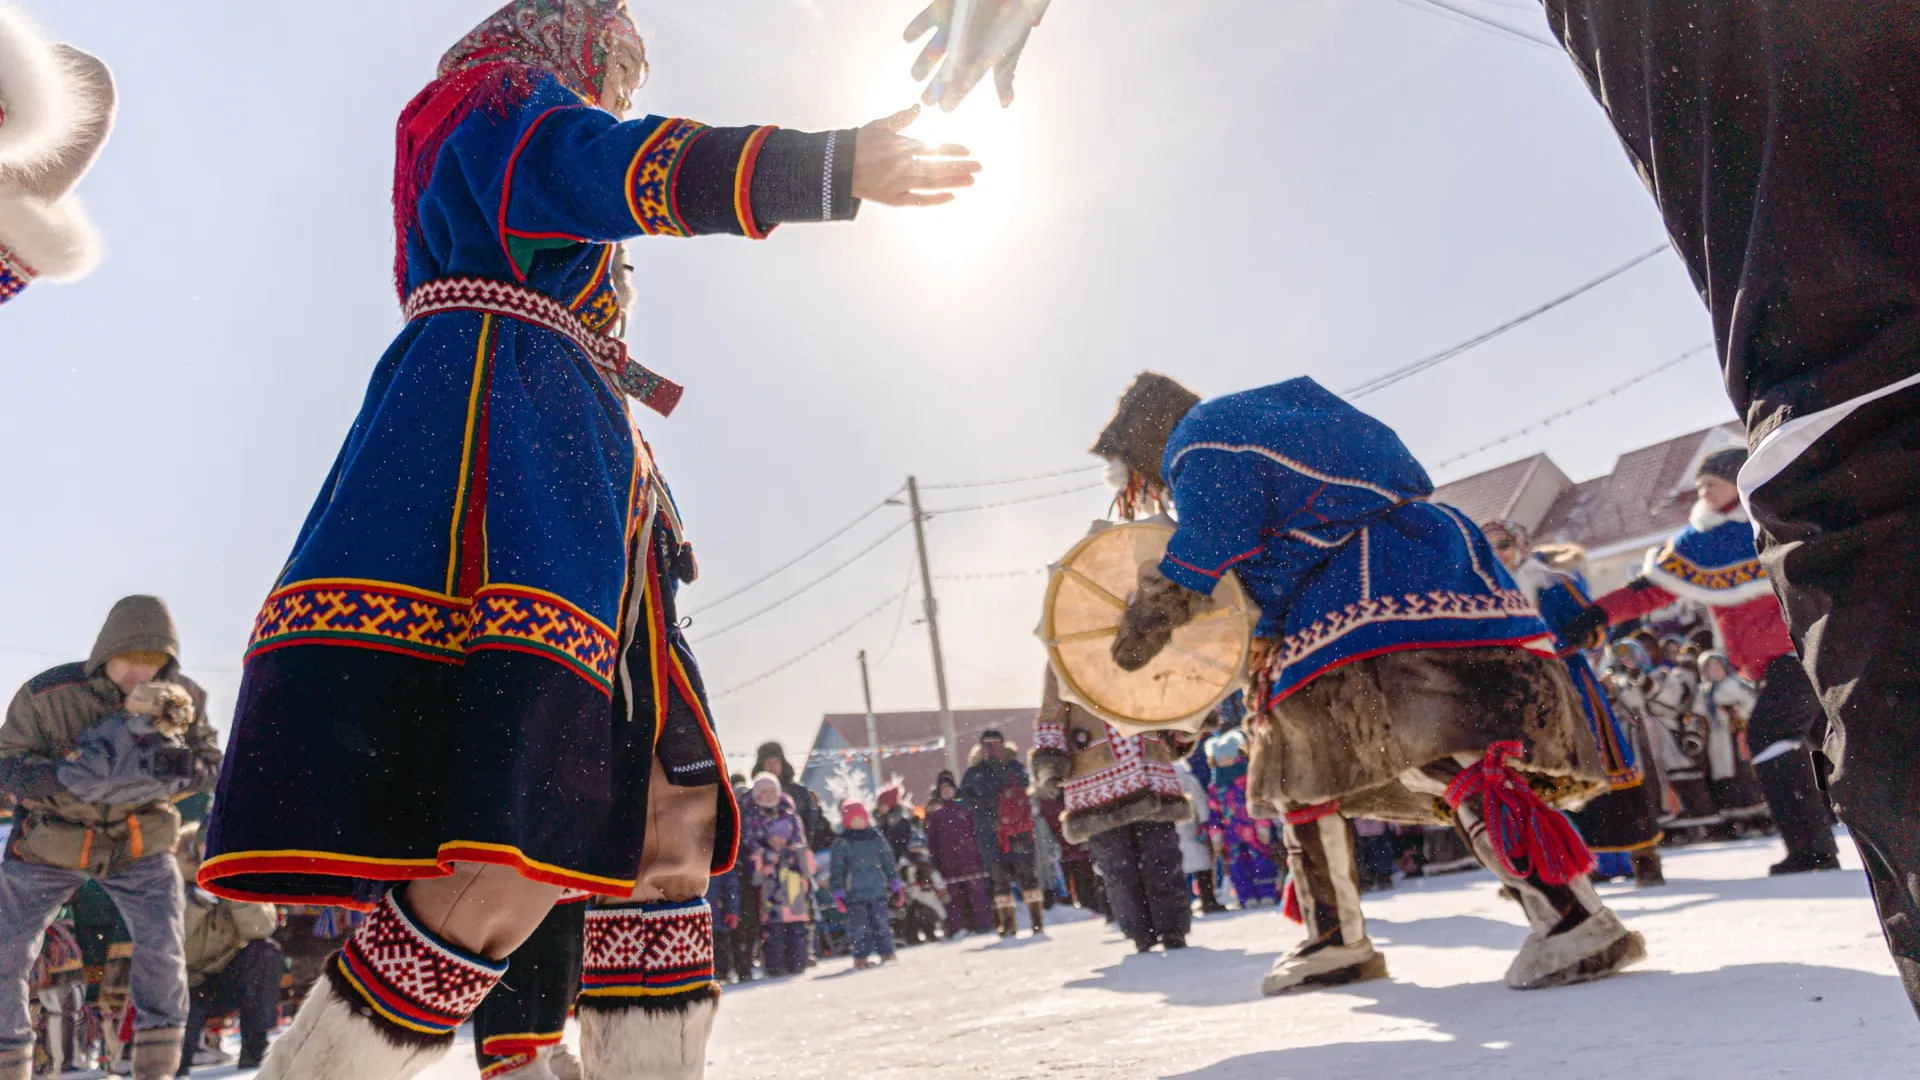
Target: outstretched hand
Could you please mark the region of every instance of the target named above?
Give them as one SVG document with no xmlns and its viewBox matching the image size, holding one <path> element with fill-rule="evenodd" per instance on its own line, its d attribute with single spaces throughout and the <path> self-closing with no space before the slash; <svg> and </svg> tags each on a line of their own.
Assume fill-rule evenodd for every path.
<svg viewBox="0 0 1920 1080">
<path fill-rule="evenodd" d="M 913 66 L 912 77 L 917 81 L 933 76 L 923 95 L 924 103 L 952 112 L 991 69 L 1002 107 L 1010 106 L 1014 96 L 1014 74 L 1032 29 L 1038 25 L 1051 0 L 970 0 L 971 12 L 966 27 L 955 27 L 960 0 L 934 0 L 905 30 L 905 39 L 913 43 L 931 31 L 933 36 Z M 956 42 L 955 29 L 962 31 Z"/>
<path fill-rule="evenodd" d="M 920 115 L 917 105 L 866 125 L 857 132 L 852 182 L 853 197 L 892 206 L 931 206 L 953 201 L 952 189 L 970 187 L 981 164 L 967 158 L 967 147 L 950 144 L 932 146 L 900 134 Z"/>
</svg>

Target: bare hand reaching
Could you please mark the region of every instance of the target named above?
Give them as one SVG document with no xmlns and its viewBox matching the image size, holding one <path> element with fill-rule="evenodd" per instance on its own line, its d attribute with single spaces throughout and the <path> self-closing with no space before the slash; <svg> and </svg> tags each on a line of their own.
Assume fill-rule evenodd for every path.
<svg viewBox="0 0 1920 1080">
<path fill-rule="evenodd" d="M 1012 104 L 1014 75 L 1031 30 L 1039 23 L 1051 0 L 935 0 L 905 29 L 905 39 L 912 43 L 931 31 L 933 36 L 913 66 L 912 77 L 917 81 L 933 76 L 923 95 L 924 102 L 950 112 L 958 106 L 991 68 L 1002 107 Z M 955 26 L 962 3 L 971 7 L 964 27 Z"/>
<path fill-rule="evenodd" d="M 964 146 L 948 144 L 934 147 L 900 134 L 919 116 L 919 106 L 913 106 L 889 117 L 871 122 L 858 130 L 852 179 L 852 194 L 856 198 L 893 206 L 931 206 L 953 201 L 952 189 L 971 187 L 981 164 L 966 157 L 969 152 Z"/>
</svg>

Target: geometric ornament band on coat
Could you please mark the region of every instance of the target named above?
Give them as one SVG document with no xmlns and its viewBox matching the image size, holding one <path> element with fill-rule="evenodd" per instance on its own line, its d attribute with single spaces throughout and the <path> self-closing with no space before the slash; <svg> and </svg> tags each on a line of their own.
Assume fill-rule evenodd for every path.
<svg viewBox="0 0 1920 1080">
<path fill-rule="evenodd" d="M 336 959 L 338 971 L 362 1002 L 391 1024 L 426 1037 L 450 1036 L 467 1020 L 507 970 L 507 964 L 474 956 L 445 943 L 420 926 L 398 902 L 398 890 L 391 890 L 349 938 Z"/>
<path fill-rule="evenodd" d="M 457 311 L 494 314 L 539 326 L 563 335 L 580 348 L 615 393 L 630 395 L 661 415 L 669 417 L 683 395 L 684 388 L 631 359 L 624 341 L 588 328 L 575 313 L 553 297 L 507 282 L 487 279 L 458 277 L 435 280 L 416 287 L 404 300 L 403 313 L 409 322 L 436 314 Z"/>
<path fill-rule="evenodd" d="M 619 641 L 609 627 L 555 594 L 508 584 L 486 585 L 470 600 L 387 582 L 324 579 L 293 583 L 270 594 L 258 615 L 247 657 L 289 645 L 324 644 L 364 647 L 461 664 L 469 653 L 495 648 L 540 655 L 561 663 L 610 694 Z"/>
<path fill-rule="evenodd" d="M 600 908 L 587 911 L 581 1003 L 613 1007 L 624 1005 L 657 1005 L 710 996 L 714 981 L 712 911 L 706 899 Z"/>
</svg>

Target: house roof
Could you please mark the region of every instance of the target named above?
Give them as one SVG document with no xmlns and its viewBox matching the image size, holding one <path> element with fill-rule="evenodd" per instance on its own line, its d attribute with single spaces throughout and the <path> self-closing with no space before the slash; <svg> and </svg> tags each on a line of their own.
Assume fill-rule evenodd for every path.
<svg viewBox="0 0 1920 1080">
<path fill-rule="evenodd" d="M 954 710 L 953 714 L 963 767 L 982 730 L 997 729 L 1024 754 L 1031 745 L 1037 704 L 1028 707 Z M 946 767 L 946 756 L 942 748 L 913 753 L 880 755 L 883 784 L 898 777 L 916 802 L 924 802 L 940 772 Z M 908 746 L 934 742 L 941 737 L 938 711 L 875 713 L 880 746 Z M 824 716 L 813 746 L 815 752 L 868 746 L 864 714 L 828 714 Z M 838 762 L 810 760 L 802 775 L 802 782 L 818 792 L 824 792 L 824 778 L 833 774 Z M 864 756 L 855 760 L 864 764 Z"/>
<path fill-rule="evenodd" d="M 1709 439 L 1724 442 L 1727 432 L 1738 437 L 1742 429 L 1736 421 L 1694 432 L 1621 455 L 1611 474 L 1579 483 L 1560 497 L 1534 532 L 1535 542 L 1574 542 L 1590 549 L 1676 531 L 1686 524 L 1695 497 L 1689 472 Z"/>
<path fill-rule="evenodd" d="M 1476 523 L 1505 518 L 1528 480 L 1540 463 L 1547 460 L 1543 453 L 1532 456 L 1454 481 L 1436 488 L 1430 501 L 1452 505 Z"/>
</svg>

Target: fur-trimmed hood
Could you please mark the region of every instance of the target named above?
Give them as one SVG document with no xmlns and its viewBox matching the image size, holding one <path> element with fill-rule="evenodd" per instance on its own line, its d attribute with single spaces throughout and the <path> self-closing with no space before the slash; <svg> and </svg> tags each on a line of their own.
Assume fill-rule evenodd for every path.
<svg viewBox="0 0 1920 1080">
<path fill-rule="evenodd" d="M 0 1 L 0 167 L 36 166 L 58 149 L 74 125 L 75 106 L 60 59 L 35 23 L 19 7 Z"/>
<path fill-rule="evenodd" d="M 117 98 L 111 72 L 98 58 L 67 45 L 49 42 L 20 10 L 0 0 L 0 249 L 5 271 L 15 278 L 72 281 L 92 270 L 100 261 L 101 241 L 81 202 L 71 193 L 97 158 L 111 131 Z"/>
</svg>

